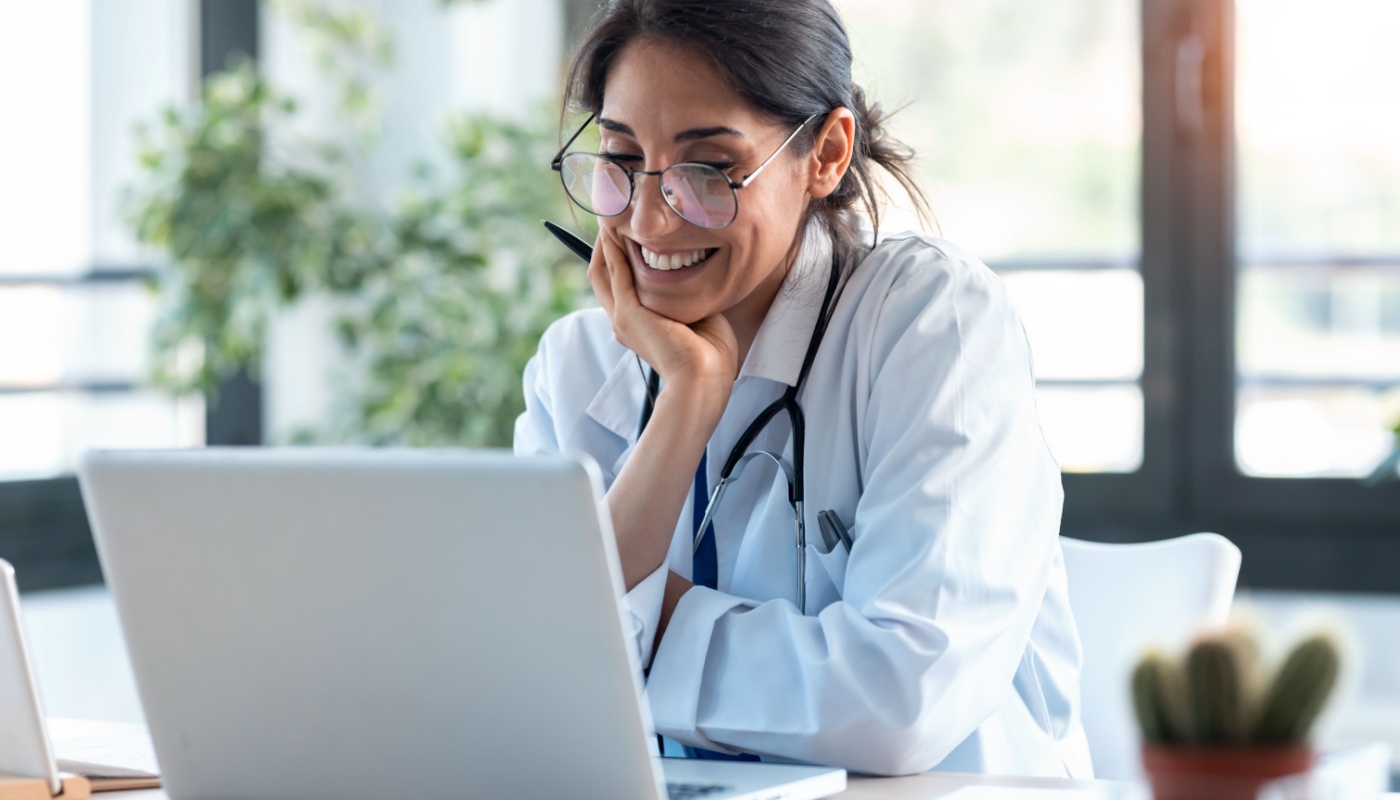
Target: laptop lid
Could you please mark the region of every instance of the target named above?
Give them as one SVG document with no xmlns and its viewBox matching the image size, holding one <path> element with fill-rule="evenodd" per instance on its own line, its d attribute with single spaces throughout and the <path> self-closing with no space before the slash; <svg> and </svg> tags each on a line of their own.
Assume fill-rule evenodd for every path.
<svg viewBox="0 0 1400 800">
<path fill-rule="evenodd" d="M 200 451 L 93 452 L 81 464 L 80 478 L 104 570 L 117 608 L 167 793 L 177 800 L 468 796 L 654 799 L 662 795 L 648 746 L 649 724 L 635 679 L 635 659 L 622 633 L 620 579 L 596 470 L 576 460 L 490 453 L 215 449 Z"/>
<path fill-rule="evenodd" d="M 19 599 L 13 568 L 7 561 L 0 560 L 0 773 L 22 777 L 41 778 L 48 782 L 51 794 L 59 795 L 62 786 L 51 750 L 20 614 Z"/>
</svg>

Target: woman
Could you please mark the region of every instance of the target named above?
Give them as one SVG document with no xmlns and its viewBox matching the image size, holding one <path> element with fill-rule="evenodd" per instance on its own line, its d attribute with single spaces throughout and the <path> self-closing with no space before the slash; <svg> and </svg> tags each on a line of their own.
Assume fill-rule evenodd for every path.
<svg viewBox="0 0 1400 800">
<path fill-rule="evenodd" d="M 1062 496 L 1058 470 L 1037 426 L 1029 349 L 1004 291 L 986 267 L 945 241 L 911 233 L 874 240 L 876 165 L 907 183 L 907 151 L 884 137 L 881 114 L 851 82 L 851 53 L 841 21 L 826 0 L 613 0 L 600 9 L 572 65 L 567 100 L 593 116 L 602 146 L 555 159 L 571 197 L 601 220 L 589 276 L 602 308 L 572 314 L 549 328 L 525 374 L 527 409 L 517 424 L 517 453 L 586 452 L 600 464 L 654 720 L 668 753 L 794 759 L 884 775 L 939 769 L 1084 777 L 1091 771 L 1078 711 L 1079 650 L 1057 537 Z M 737 472 L 706 521 L 712 487 Z M 813 534 L 795 550 L 795 516 Z"/>
</svg>

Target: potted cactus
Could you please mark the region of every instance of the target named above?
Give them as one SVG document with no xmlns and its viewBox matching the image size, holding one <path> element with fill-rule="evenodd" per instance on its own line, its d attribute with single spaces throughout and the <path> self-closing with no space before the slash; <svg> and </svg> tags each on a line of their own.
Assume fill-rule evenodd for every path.
<svg viewBox="0 0 1400 800">
<path fill-rule="evenodd" d="M 1309 636 L 1297 643 L 1274 671 L 1263 669 L 1256 639 L 1240 629 L 1200 637 L 1178 661 L 1155 651 L 1147 653 L 1132 674 L 1133 707 L 1143 736 L 1143 762 L 1156 800 L 1254 800 L 1264 782 L 1309 770 L 1316 759 L 1308 737 L 1336 683 L 1340 667 L 1340 649 L 1336 638 L 1324 632 Z"/>
</svg>

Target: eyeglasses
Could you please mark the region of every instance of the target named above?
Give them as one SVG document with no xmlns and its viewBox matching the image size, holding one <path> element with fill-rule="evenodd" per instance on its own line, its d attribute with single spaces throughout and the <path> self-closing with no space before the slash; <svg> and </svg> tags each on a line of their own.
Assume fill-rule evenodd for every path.
<svg viewBox="0 0 1400 800">
<path fill-rule="evenodd" d="M 663 196 L 670 207 L 683 219 L 702 228 L 715 229 L 726 227 L 736 218 L 738 207 L 737 191 L 749 185 L 791 142 L 803 128 L 820 114 L 813 114 L 797 127 L 781 145 L 751 173 L 736 183 L 720 169 L 708 164 L 692 162 L 677 163 L 658 171 L 633 170 L 608 155 L 583 151 L 565 152 L 595 118 L 592 114 L 565 144 L 551 162 L 551 168 L 560 173 L 564 189 L 572 201 L 586 211 L 600 217 L 618 216 L 627 209 L 635 193 L 636 176 L 653 175 L 658 177 Z"/>
</svg>

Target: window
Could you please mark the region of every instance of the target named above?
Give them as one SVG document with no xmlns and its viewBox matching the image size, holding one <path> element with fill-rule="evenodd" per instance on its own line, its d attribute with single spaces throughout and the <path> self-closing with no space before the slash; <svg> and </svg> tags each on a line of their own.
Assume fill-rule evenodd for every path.
<svg viewBox="0 0 1400 800">
<path fill-rule="evenodd" d="M 0 555 L 15 563 L 21 586 L 27 589 L 99 580 L 90 536 L 72 472 L 80 453 L 91 446 L 191 446 L 205 442 L 206 414 L 199 398 L 177 399 L 144 386 L 147 361 L 146 336 L 155 313 L 154 296 L 145 288 L 157 256 L 139 249 L 121 219 L 122 188 L 135 177 L 135 122 L 151 118 L 162 106 L 192 96 L 198 71 L 195 37 L 202 19 L 196 6 L 182 0 L 137 0 L 122 5 L 86 0 L 55 0 L 45 3 L 0 5 L 0 93 L 11 113 L 0 140 L 0 292 Z M 217 4 L 253 10 L 252 2 Z"/>
<path fill-rule="evenodd" d="M 1319 16 L 1313 4 L 1290 0 L 1237 0 L 1238 284 L 1236 335 L 1237 377 L 1236 460 L 1244 474 L 1265 477 L 1357 477 L 1367 475 L 1391 448 L 1390 428 L 1400 421 L 1400 76 L 1400 5 L 1355 0 L 1332 4 Z M 1302 52 L 1319 53 L 1317 58 L 1296 58 Z"/>
<path fill-rule="evenodd" d="M 922 176 L 944 235 L 981 256 L 1007 283 L 1032 340 L 1042 425 L 1066 473 L 1064 534 L 1120 542 L 1218 529 L 1244 548 L 1244 581 L 1259 586 L 1396 590 L 1400 577 L 1383 567 L 1400 555 L 1400 485 L 1363 488 L 1358 482 L 1389 449 L 1400 414 L 1400 114 L 1400 8 L 1364 0 L 1330 4 L 1325 15 L 1303 0 L 1074 0 L 1051 4 L 836 0 L 853 37 L 858 81 L 891 107 L 911 103 L 893 119 L 893 131 L 923 157 Z"/>
<path fill-rule="evenodd" d="M 891 120 L 892 133 L 921 154 L 921 177 L 943 234 L 988 262 L 1009 287 L 1034 346 L 1041 422 L 1059 461 L 1068 472 L 1136 472 L 1143 460 L 1143 310 L 1137 206 L 1141 133 L 1141 65 L 1136 7 L 1128 3 L 1085 0 L 1030 5 L 1014 0 L 995 0 L 973 4 L 844 0 L 840 4 L 857 56 L 858 82 L 889 109 L 902 108 Z"/>
<path fill-rule="evenodd" d="M 136 3 L 129 8 L 69 0 L 53 3 L 8 5 L 0 10 L 0 80 L 18 110 L 17 124 L 7 125 L 0 153 L 0 172 L 8 176 L 0 190 L 0 217 L 11 222 L 0 246 L 0 341 L 7 342 L 0 363 L 0 479 L 44 478 L 71 472 L 78 452 L 89 446 L 174 445 L 202 441 L 201 407 L 139 388 L 146 370 L 145 335 L 154 313 L 154 300 L 140 283 L 150 259 L 136 248 L 119 219 L 120 186 L 131 178 L 134 148 L 133 123 L 183 92 L 184 28 L 182 5 L 170 1 Z"/>
</svg>

